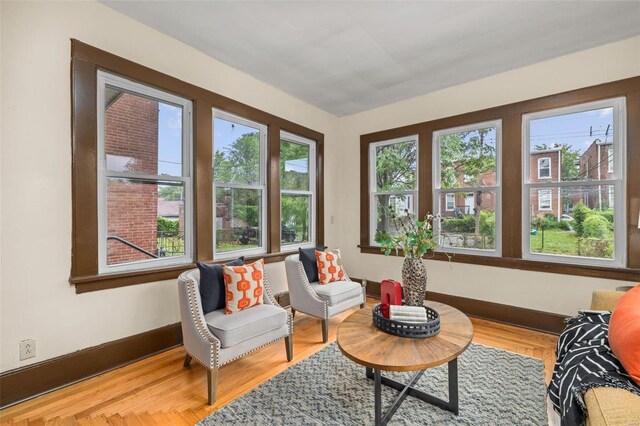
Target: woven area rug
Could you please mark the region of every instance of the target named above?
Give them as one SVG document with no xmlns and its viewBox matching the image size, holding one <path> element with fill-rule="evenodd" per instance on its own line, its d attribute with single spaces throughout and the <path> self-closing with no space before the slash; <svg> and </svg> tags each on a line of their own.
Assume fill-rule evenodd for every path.
<svg viewBox="0 0 640 426">
<path fill-rule="evenodd" d="M 207 426 L 223 424 L 246 425 L 369 425 L 374 423 L 374 383 L 365 377 L 365 368 L 344 357 L 335 343 L 290 368 L 213 413 L 198 424 Z M 452 425 L 547 425 L 545 396 L 544 363 L 540 360 L 473 343 L 459 358 L 459 416 L 411 397 L 407 398 L 389 422 L 394 425 Z M 447 375 L 446 364 L 426 371 L 416 387 L 443 399 L 447 399 Z M 387 408 L 398 392 L 383 385 L 383 407 Z M 406 384 L 409 380 L 410 373 L 382 373 Z"/>
</svg>

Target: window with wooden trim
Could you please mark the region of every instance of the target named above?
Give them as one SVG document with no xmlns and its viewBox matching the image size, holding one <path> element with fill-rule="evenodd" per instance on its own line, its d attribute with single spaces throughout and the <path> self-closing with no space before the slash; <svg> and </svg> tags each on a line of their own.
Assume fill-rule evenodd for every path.
<svg viewBox="0 0 640 426">
<path fill-rule="evenodd" d="M 316 247 L 315 228 L 316 216 L 315 212 L 316 196 L 316 175 L 315 171 L 316 155 L 316 146 L 315 141 L 287 132 L 282 131 L 280 138 L 280 167 L 281 223 L 280 235 L 282 247 L 288 250 L 298 247 Z"/>
<path fill-rule="evenodd" d="M 369 190 L 370 202 L 370 245 L 377 245 L 376 236 L 383 232 L 393 235 L 397 234 L 402 221 L 415 220 L 417 212 L 418 185 L 417 181 L 418 163 L 418 135 L 372 143 L 369 147 L 369 160 L 370 186 Z"/>
<path fill-rule="evenodd" d="M 267 126 L 221 111 L 213 110 L 213 195 L 215 212 L 214 241 L 214 258 L 221 259 L 243 255 L 248 256 L 267 253 L 266 243 L 267 239 L 266 228 L 267 219 L 266 188 L 266 148 Z"/>
<path fill-rule="evenodd" d="M 99 273 L 103 274 L 159 268 L 174 265 L 192 263 L 192 190 L 191 185 L 192 163 L 190 151 L 191 141 L 191 101 L 99 70 L 97 77 L 98 179 L 98 255 Z"/>
<path fill-rule="evenodd" d="M 436 222 L 436 232 L 440 238 L 440 251 L 500 256 L 501 252 L 501 207 L 501 172 L 500 167 L 501 145 L 501 120 L 435 131 L 433 135 L 433 180 L 434 184 L 433 211 L 441 216 L 440 223 Z"/>
<path fill-rule="evenodd" d="M 596 265 L 625 266 L 626 260 L 625 211 L 624 207 L 626 118 L 624 98 L 611 99 L 523 115 L 524 165 L 522 250 L 524 258 L 554 262 Z M 540 168 L 536 174 L 530 166 L 541 162 L 540 154 L 549 159 L 550 172 L 544 181 L 540 180 Z"/>
<path fill-rule="evenodd" d="M 279 185 L 281 131 L 299 136 L 310 148 L 308 155 L 308 190 L 295 195 L 312 197 L 307 209 L 310 221 L 295 220 L 297 244 L 324 243 L 322 162 L 324 137 L 321 133 L 161 73 L 75 40 L 71 40 L 72 214 L 72 248 L 70 281 L 80 293 L 176 278 L 180 273 L 194 267 L 194 262 L 224 262 L 227 258 L 243 255 L 252 260 L 263 257 L 266 263 L 281 261 L 296 249 L 294 244 L 281 244 L 281 197 L 287 194 Z M 289 163 L 289 168 L 304 158 L 302 154 Z"/>
</svg>

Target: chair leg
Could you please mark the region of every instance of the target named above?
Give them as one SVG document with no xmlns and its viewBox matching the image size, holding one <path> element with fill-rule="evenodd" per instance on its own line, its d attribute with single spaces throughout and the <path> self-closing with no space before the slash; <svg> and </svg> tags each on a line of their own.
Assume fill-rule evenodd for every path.
<svg viewBox="0 0 640 426">
<path fill-rule="evenodd" d="M 292 306 L 291 309 L 292 319 L 296 318 L 295 317 L 296 312 L 294 308 Z"/>
<path fill-rule="evenodd" d="M 329 319 L 322 319 L 322 337 L 323 343 L 325 343 L 329 340 L 328 339 Z"/>
<path fill-rule="evenodd" d="M 189 368 L 192 360 L 192 356 L 188 354 L 186 354 L 183 365 L 185 369 L 186 368 Z"/>
<path fill-rule="evenodd" d="M 290 335 L 286 337 L 285 338 L 285 343 L 287 360 L 288 362 L 292 361 L 293 355 L 293 337 L 294 336 Z"/>
<path fill-rule="evenodd" d="M 208 393 L 208 404 L 213 405 L 216 401 L 216 395 L 218 375 L 218 370 L 219 369 L 215 368 L 211 370 L 207 369 Z"/>
</svg>

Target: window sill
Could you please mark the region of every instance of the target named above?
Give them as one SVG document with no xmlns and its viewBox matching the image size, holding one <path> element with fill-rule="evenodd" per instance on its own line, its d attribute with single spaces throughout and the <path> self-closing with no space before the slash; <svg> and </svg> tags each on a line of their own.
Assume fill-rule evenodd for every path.
<svg viewBox="0 0 640 426">
<path fill-rule="evenodd" d="M 454 262 L 524 270 L 569 275 L 611 279 L 615 279 L 625 281 L 640 282 L 640 269 L 620 268 L 615 268 L 596 266 L 590 266 L 563 264 L 528 260 L 518 258 L 496 257 L 456 253 L 451 255 L 450 261 Z M 357 245 L 360 249 L 361 253 L 383 255 L 379 247 L 364 245 Z M 424 258 L 439 261 L 449 261 L 447 255 L 443 253 L 431 253 L 424 256 Z M 399 257 L 403 255 L 400 250 Z M 394 252 L 390 256 L 396 256 Z"/>
<path fill-rule="evenodd" d="M 75 286 L 76 293 L 78 294 L 152 282 L 175 279 L 183 272 L 197 267 L 195 263 L 188 264 L 156 269 L 107 274 L 88 275 L 69 278 L 69 283 Z M 297 251 L 286 251 L 288 252 L 272 253 L 248 257 L 245 258 L 245 262 L 249 263 L 259 259 L 263 258 L 266 264 L 281 262 L 288 256 L 297 253 Z M 224 260 L 200 260 L 205 263 L 216 263 L 220 264 L 230 260 L 229 258 Z"/>
</svg>

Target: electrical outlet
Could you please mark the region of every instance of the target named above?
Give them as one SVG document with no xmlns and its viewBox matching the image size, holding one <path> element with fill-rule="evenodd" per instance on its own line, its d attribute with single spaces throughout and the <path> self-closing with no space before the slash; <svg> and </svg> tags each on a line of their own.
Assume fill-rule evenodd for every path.
<svg viewBox="0 0 640 426">
<path fill-rule="evenodd" d="M 20 342 L 20 361 L 25 360 L 36 356 L 36 345 L 35 340 L 31 339 L 27 339 Z"/>
</svg>

